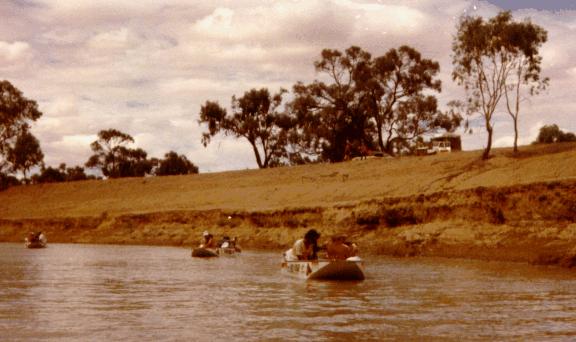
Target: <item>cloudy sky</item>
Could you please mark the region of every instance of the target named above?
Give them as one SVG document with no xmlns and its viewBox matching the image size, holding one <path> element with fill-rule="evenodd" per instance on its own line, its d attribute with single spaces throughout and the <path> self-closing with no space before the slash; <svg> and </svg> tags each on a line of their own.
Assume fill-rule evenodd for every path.
<svg viewBox="0 0 576 342">
<path fill-rule="evenodd" d="M 251 168 L 256 168 L 253 153 L 245 141 L 216 136 L 206 149 L 200 143 L 202 128 L 197 122 L 200 105 L 208 99 L 229 107 L 232 94 L 241 95 L 248 89 L 266 87 L 275 93 L 281 86 L 288 89 L 298 81 L 310 82 L 317 77 L 313 65 L 323 48 L 344 49 L 355 44 L 377 56 L 405 44 L 415 47 L 427 58 L 440 62 L 443 90 L 439 97 L 442 104 L 463 97 L 462 90 L 451 81 L 451 44 L 458 18 L 463 14 L 491 17 L 503 9 L 510 9 L 517 20 L 528 18 L 548 31 L 549 40 L 540 51 L 543 56 L 543 75 L 552 78 L 547 93 L 523 101 L 520 124 L 522 145 L 533 141 L 542 125 L 556 123 L 564 130 L 576 132 L 576 38 L 576 1 L 421 0 L 164 0 L 119 1 L 114 0 L 0 0 L 0 79 L 8 80 L 23 92 L 25 96 L 38 102 L 43 115 L 34 125 L 33 134 L 39 138 L 47 165 L 56 166 L 63 162 L 70 166 L 83 165 L 91 153 L 89 146 L 101 129 L 115 128 L 134 136 L 135 146 L 143 148 L 150 156 L 159 157 L 172 150 L 185 155 L 204 172 Z M 495 117 L 495 146 L 511 146 L 513 132 L 510 119 L 502 110 Z M 480 120 L 472 120 L 478 127 L 463 138 L 464 150 L 481 149 L 486 145 Z"/>
</svg>

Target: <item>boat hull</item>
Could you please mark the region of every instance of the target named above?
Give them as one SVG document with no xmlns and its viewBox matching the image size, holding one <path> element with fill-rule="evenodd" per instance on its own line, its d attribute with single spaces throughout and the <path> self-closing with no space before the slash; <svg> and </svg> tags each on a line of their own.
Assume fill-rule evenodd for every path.
<svg viewBox="0 0 576 342">
<path fill-rule="evenodd" d="M 285 261 L 282 266 L 282 272 L 302 278 L 312 280 L 364 280 L 365 278 L 362 262 L 358 260 L 320 260 L 316 261 Z"/>
<path fill-rule="evenodd" d="M 26 241 L 25 243 L 25 247 L 28 248 L 32 249 L 45 248 L 47 247 L 47 243 L 43 241 L 38 241 L 32 242 Z"/>
<path fill-rule="evenodd" d="M 217 254 L 220 256 L 234 256 L 240 253 L 240 251 L 235 248 L 231 247 L 221 247 L 217 249 Z"/>
<path fill-rule="evenodd" d="M 203 248 L 193 248 L 192 251 L 191 256 L 193 257 L 206 258 L 214 257 L 218 257 L 218 255 L 217 251 L 211 249 Z"/>
</svg>

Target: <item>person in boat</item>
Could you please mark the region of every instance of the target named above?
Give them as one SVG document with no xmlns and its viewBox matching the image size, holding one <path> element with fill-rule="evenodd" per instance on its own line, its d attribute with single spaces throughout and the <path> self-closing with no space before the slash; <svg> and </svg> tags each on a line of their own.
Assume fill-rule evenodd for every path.
<svg viewBox="0 0 576 342">
<path fill-rule="evenodd" d="M 232 247 L 232 245 L 231 240 L 229 236 L 223 236 L 221 240 L 218 243 L 218 247 L 223 248 L 228 248 Z"/>
<path fill-rule="evenodd" d="M 223 236 L 221 240 L 217 244 L 219 248 L 229 248 L 233 249 L 237 252 L 240 252 L 241 250 L 237 243 L 237 238 L 235 237 L 231 240 L 229 236 Z"/>
<path fill-rule="evenodd" d="M 239 246 L 237 237 L 234 237 L 231 242 L 232 246 L 234 247 L 237 252 L 241 252 L 241 247 Z"/>
<path fill-rule="evenodd" d="M 331 238 L 331 242 L 327 245 L 326 250 L 327 258 L 329 259 L 344 260 L 354 255 L 352 253 L 352 248 L 346 244 L 346 236 L 342 235 L 336 235 Z"/>
<path fill-rule="evenodd" d="M 36 234 L 35 233 L 31 231 L 32 232 L 29 232 L 26 238 L 26 240 L 30 243 L 34 242 L 36 238 Z"/>
<path fill-rule="evenodd" d="M 38 232 L 29 232 L 29 233 L 27 237 L 27 241 L 32 242 L 30 243 L 41 242 L 45 242 L 46 239 L 45 236 L 42 231 Z"/>
<path fill-rule="evenodd" d="M 42 231 L 40 231 L 37 236 L 37 240 L 35 241 L 38 241 L 42 243 L 46 243 L 46 237 Z"/>
<path fill-rule="evenodd" d="M 351 257 L 359 256 L 358 255 L 358 247 L 356 243 L 347 241 L 345 242 L 344 242 L 350 249 Z"/>
<path fill-rule="evenodd" d="M 302 260 L 317 260 L 318 245 L 318 241 L 320 234 L 314 229 L 310 229 L 304 236 L 304 238 L 297 240 L 294 244 L 292 248 L 285 253 L 285 259 L 289 261 Z"/>
<path fill-rule="evenodd" d="M 202 248 L 216 248 L 217 246 L 215 241 L 213 235 L 208 232 L 209 231 L 204 231 L 203 234 L 203 240 L 199 247 Z"/>
</svg>

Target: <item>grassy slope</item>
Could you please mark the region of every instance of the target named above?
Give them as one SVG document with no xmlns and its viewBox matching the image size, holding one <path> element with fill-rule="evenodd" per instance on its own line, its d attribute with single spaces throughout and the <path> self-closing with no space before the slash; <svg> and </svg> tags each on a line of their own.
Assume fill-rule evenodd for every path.
<svg viewBox="0 0 576 342">
<path fill-rule="evenodd" d="M 261 170 L 251 170 L 184 176 L 106 180 L 16 187 L 0 193 L 0 241 L 19 241 L 27 229 L 38 227 L 48 231 L 53 241 L 75 242 L 193 244 L 201 229 L 210 229 L 217 233 L 238 235 L 251 247 L 271 246 L 282 249 L 311 226 L 320 229 L 327 235 L 336 232 L 344 232 L 363 243 L 365 250 L 383 254 L 464 256 L 551 263 L 566 262 L 576 241 L 576 226 L 570 211 L 576 208 L 576 144 L 558 144 L 554 145 L 523 147 L 520 155 L 512 159 L 510 149 L 495 149 L 495 158 L 480 162 L 480 151 L 464 152 L 424 157 L 386 158 Z M 530 236 L 528 245 L 516 244 L 508 239 Z M 544 243 L 547 247 L 530 253 L 524 250 Z M 541 194 L 547 192 L 552 194 L 543 200 Z M 539 230 L 545 224 L 550 231 Z M 554 235 L 563 236 L 560 242 Z"/>
<path fill-rule="evenodd" d="M 0 217 L 14 219 L 27 218 L 56 217 L 98 216 L 103 213 L 112 214 L 139 213 L 178 210 L 228 209 L 254 211 L 300 207 L 328 206 L 385 197 L 402 197 L 451 190 L 461 190 L 479 187 L 494 187 L 576 179 L 576 151 L 574 145 L 530 147 L 521 158 L 509 158 L 510 151 L 506 149 L 496 150 L 496 157 L 485 162 L 479 161 L 480 151 L 465 152 L 423 157 L 407 157 L 392 159 L 375 159 L 332 164 L 323 164 L 260 170 L 251 170 L 183 176 L 144 178 L 133 178 L 99 181 L 76 182 L 15 187 L 1 193 Z"/>
</svg>

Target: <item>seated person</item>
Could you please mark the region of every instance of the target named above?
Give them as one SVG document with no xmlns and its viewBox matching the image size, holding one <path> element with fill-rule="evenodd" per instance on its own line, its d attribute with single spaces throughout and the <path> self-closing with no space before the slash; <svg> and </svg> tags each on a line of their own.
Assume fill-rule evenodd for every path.
<svg viewBox="0 0 576 342">
<path fill-rule="evenodd" d="M 219 241 L 217 245 L 220 248 L 225 249 L 229 252 L 227 253 L 237 252 L 241 252 L 241 249 L 237 242 L 237 237 L 232 238 L 231 240 L 229 236 L 223 236 L 223 238 Z"/>
<path fill-rule="evenodd" d="M 350 257 L 354 256 L 358 256 L 358 247 L 356 243 L 347 241 L 345 243 L 349 248 L 350 246 L 351 253 Z"/>
<path fill-rule="evenodd" d="M 221 248 L 228 248 L 232 246 L 231 241 L 229 236 L 223 236 L 221 240 L 218 242 L 218 246 Z"/>
<path fill-rule="evenodd" d="M 310 229 L 304 236 L 304 238 L 296 241 L 291 249 L 285 253 L 285 258 L 290 261 L 299 260 L 317 260 L 318 242 L 320 235 L 316 230 Z"/>
<path fill-rule="evenodd" d="M 36 237 L 36 233 L 33 232 L 29 232 L 27 237 L 26 238 L 27 241 L 30 242 L 35 242 Z"/>
<path fill-rule="evenodd" d="M 346 237 L 342 235 L 336 235 L 332 237 L 331 242 L 327 246 L 327 256 L 329 259 L 344 260 L 354 255 L 352 253 L 352 248 L 346 244 Z"/>
<path fill-rule="evenodd" d="M 239 246 L 237 237 L 234 237 L 231 242 L 232 247 L 238 252 L 241 252 L 241 247 Z"/>
<path fill-rule="evenodd" d="M 37 237 L 37 241 L 41 242 L 42 243 L 46 243 L 47 241 L 46 237 L 42 231 L 38 233 Z"/>
<path fill-rule="evenodd" d="M 212 234 L 211 235 L 208 231 L 204 231 L 203 236 L 203 241 L 200 245 L 200 248 L 217 248 L 216 243 Z"/>
</svg>

